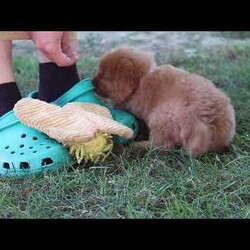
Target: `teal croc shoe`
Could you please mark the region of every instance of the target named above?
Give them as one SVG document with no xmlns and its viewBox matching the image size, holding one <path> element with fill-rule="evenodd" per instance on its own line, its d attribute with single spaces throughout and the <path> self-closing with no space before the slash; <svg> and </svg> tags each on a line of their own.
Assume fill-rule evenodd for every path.
<svg viewBox="0 0 250 250">
<path fill-rule="evenodd" d="M 0 177 L 24 177 L 35 174 L 41 173 L 45 171 L 50 171 L 58 169 L 68 164 L 73 163 L 73 160 L 66 149 L 61 144 L 42 133 L 34 129 L 20 123 L 12 110 L 1 117 L 0 118 L 0 173 Z"/>
<path fill-rule="evenodd" d="M 61 144 L 44 134 L 19 122 L 13 111 L 11 111 L 1 117 L 0 118 L 0 176 L 11 177 L 25 177 L 30 175 L 37 174 L 47 171 L 53 171 L 63 167 L 69 166 L 75 162 L 69 154 L 67 149 Z M 90 79 L 86 79 L 79 82 L 63 95 L 52 103 L 62 106 L 69 102 L 86 102 L 99 104 L 108 107 L 94 93 L 95 88 Z M 137 136 L 139 128 L 137 121 L 134 116 L 126 112 L 112 108 L 109 108 L 115 120 L 131 128 L 134 132 L 134 138 L 130 139 L 131 141 Z M 116 137 L 115 140 L 118 143 L 125 143 L 130 142 L 126 139 L 121 137 Z M 37 92 L 32 92 L 29 96 L 32 98 L 37 98 Z"/>
</svg>

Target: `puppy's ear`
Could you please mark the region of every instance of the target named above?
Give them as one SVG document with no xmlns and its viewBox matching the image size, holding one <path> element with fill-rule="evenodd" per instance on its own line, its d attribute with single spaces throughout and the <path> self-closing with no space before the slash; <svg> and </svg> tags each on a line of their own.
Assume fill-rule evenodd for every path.
<svg viewBox="0 0 250 250">
<path fill-rule="evenodd" d="M 103 72 L 102 83 L 102 87 L 100 86 L 107 95 L 109 97 L 117 104 L 120 104 L 129 100 L 134 91 L 138 88 L 141 80 L 155 65 L 153 54 L 146 52 L 141 51 L 137 49 L 128 47 L 120 47 L 122 48 L 117 48 L 106 54 L 102 58 L 99 65 L 99 69 Z"/>
<path fill-rule="evenodd" d="M 129 100 L 134 91 L 137 89 L 140 80 L 132 79 L 119 79 L 121 80 L 117 80 L 116 83 L 112 85 L 112 92 L 114 93 L 113 98 L 113 99 L 116 104 L 120 104 Z"/>
</svg>

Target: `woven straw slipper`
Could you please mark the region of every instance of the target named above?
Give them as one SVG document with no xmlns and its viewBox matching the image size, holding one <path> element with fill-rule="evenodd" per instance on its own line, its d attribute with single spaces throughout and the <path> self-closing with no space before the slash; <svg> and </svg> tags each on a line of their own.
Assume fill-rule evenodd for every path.
<svg viewBox="0 0 250 250">
<path fill-rule="evenodd" d="M 67 92 L 55 101 L 53 103 L 57 105 L 62 106 L 70 102 L 74 102 L 93 103 L 109 108 L 109 109 L 114 120 L 125 125 L 133 130 L 134 134 L 132 138 L 127 138 L 119 136 L 114 136 L 114 142 L 121 144 L 126 144 L 134 140 L 139 133 L 139 124 L 136 118 L 131 113 L 118 109 L 109 106 L 97 97 L 94 91 L 95 88 L 90 79 L 86 78 L 74 86 Z M 34 92 L 30 93 L 29 97 L 36 99 L 38 94 L 35 90 Z"/>
<path fill-rule="evenodd" d="M 112 142 L 107 139 L 111 139 L 113 135 L 118 135 L 125 138 L 133 138 L 133 130 L 113 120 L 108 108 L 96 104 L 76 103 L 69 103 L 62 107 L 61 107 L 38 100 L 30 98 L 23 98 L 15 105 L 14 110 L 15 113 L 22 123 L 28 126 L 36 129 L 46 134 L 66 146 L 70 147 L 70 152 L 74 152 L 74 149 L 81 148 L 82 154 L 75 154 L 79 163 L 83 160 L 87 161 L 92 158 L 93 161 L 99 160 L 102 155 L 105 157 L 107 152 L 111 152 L 112 148 Z M 91 140 L 95 144 L 91 148 Z M 99 145 L 97 145 L 97 140 L 99 140 Z M 98 146 L 102 143 L 102 147 Z"/>
</svg>

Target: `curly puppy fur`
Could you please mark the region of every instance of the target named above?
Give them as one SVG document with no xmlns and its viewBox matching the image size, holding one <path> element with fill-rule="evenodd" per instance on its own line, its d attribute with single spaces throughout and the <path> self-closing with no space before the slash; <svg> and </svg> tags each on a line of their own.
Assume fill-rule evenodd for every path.
<svg viewBox="0 0 250 250">
<path fill-rule="evenodd" d="M 149 139 L 151 144 L 165 150 L 169 150 L 175 146 L 180 145 L 184 148 L 187 153 L 193 156 L 198 156 L 210 151 L 221 151 L 227 149 L 235 133 L 235 114 L 229 98 L 210 81 L 199 75 L 190 73 L 181 69 L 168 65 L 156 66 L 153 54 L 128 47 L 119 47 L 107 53 L 101 58 L 97 74 L 93 80 L 97 93 L 104 97 L 112 99 L 118 106 L 134 114 L 139 118 L 145 121 L 150 131 Z"/>
</svg>

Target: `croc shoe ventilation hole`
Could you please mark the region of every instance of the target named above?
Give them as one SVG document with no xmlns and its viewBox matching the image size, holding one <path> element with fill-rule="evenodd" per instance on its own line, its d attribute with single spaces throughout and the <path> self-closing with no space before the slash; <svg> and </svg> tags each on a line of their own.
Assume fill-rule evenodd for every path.
<svg viewBox="0 0 250 250">
<path fill-rule="evenodd" d="M 41 160 L 41 164 L 44 168 L 45 167 L 54 163 L 54 161 L 49 157 L 48 157 Z M 20 162 L 19 167 L 20 169 L 25 170 L 30 169 L 30 164 L 27 162 Z M 8 170 L 11 168 L 9 162 L 3 162 L 3 163 L 2 167 L 7 170 Z M 33 150 L 32 153 L 34 154 L 38 152 L 35 148 L 34 146 L 29 146 L 28 149 Z M 39 146 L 45 146 L 46 149 L 50 149 L 52 147 L 50 146 L 46 146 L 46 144 L 42 143 L 40 143 Z M 27 138 L 27 134 L 24 133 L 19 136 L 22 138 Z M 32 139 L 33 141 L 37 141 L 39 139 L 37 136 L 33 136 Z M 21 149 L 25 149 L 25 144 L 20 144 L 19 147 Z M 8 145 L 4 147 L 5 150 L 11 150 L 10 146 Z M 10 154 L 13 155 L 16 153 L 13 149 L 12 151 L 10 151 Z M 24 152 L 20 152 L 19 155 L 23 155 L 25 154 Z M 51 140 L 50 138 L 46 138 L 46 140 Z"/>
</svg>

